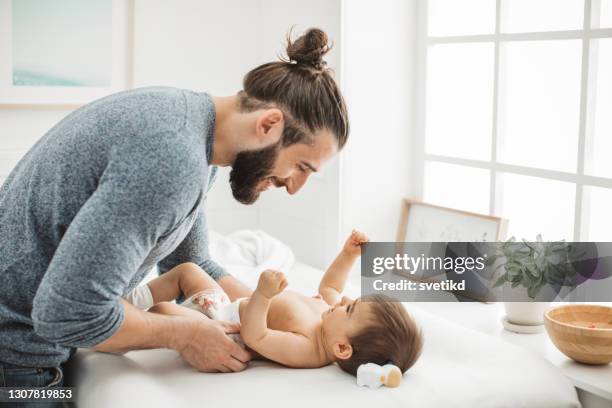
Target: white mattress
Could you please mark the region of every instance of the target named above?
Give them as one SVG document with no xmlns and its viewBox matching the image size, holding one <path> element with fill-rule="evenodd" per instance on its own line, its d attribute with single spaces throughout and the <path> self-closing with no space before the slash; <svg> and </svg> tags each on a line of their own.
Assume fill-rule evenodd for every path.
<svg viewBox="0 0 612 408">
<path fill-rule="evenodd" d="M 116 407 L 240 407 L 280 406 L 309 408 L 334 406 L 341 407 L 468 407 L 551 408 L 580 407 L 574 387 L 556 368 L 543 359 L 535 358 L 523 350 L 497 339 L 459 326 L 415 308 L 406 305 L 422 327 L 425 337 L 425 345 L 422 357 L 405 376 L 400 387 L 393 389 L 382 388 L 377 390 L 358 387 L 354 378 L 334 366 L 317 369 L 289 369 L 267 362 L 252 362 L 245 372 L 230 374 L 211 374 L 199 373 L 183 362 L 178 354 L 169 350 L 151 350 L 131 352 L 123 356 L 117 356 L 80 350 L 76 355 L 74 367 L 78 370 L 77 379 L 79 408 Z M 298 262 L 288 275 L 291 288 L 310 294 L 317 287 L 321 271 Z"/>
</svg>

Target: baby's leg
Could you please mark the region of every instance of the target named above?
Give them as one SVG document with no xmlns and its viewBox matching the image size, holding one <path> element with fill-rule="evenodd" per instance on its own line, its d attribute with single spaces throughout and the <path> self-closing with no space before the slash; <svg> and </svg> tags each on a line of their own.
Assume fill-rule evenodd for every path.
<svg viewBox="0 0 612 408">
<path fill-rule="evenodd" d="M 183 263 L 173 268 L 169 271 L 148 283 L 150 289 L 155 303 L 175 300 L 182 293 L 186 299 L 198 293 L 208 290 L 223 291 L 216 281 L 212 278 L 197 265 L 193 263 Z"/>
</svg>

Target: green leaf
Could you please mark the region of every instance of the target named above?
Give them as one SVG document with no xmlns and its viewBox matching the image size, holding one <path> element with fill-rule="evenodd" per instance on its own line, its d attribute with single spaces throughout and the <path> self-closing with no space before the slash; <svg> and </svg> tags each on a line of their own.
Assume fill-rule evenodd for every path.
<svg viewBox="0 0 612 408">
<path fill-rule="evenodd" d="M 521 285 L 527 288 L 530 297 L 534 299 L 545 284 L 574 285 L 576 272 L 569 260 L 571 256 L 569 250 L 573 251 L 572 246 L 564 240 L 558 241 L 545 242 L 541 234 L 537 234 L 536 240 L 531 242 L 524 238 L 519 241 L 513 236 L 504 242 L 498 243 L 494 253 L 490 254 L 487 264 L 492 266 L 501 258 L 506 258 L 501 262 L 497 264 L 493 273 L 495 274 L 500 267 L 504 268 L 506 272 L 497 278 L 494 287 L 500 286 L 509 281 L 514 288 Z"/>
<path fill-rule="evenodd" d="M 516 278 L 521 276 L 522 275 L 521 268 L 519 267 L 512 267 L 506 269 L 508 274 L 509 278 L 513 280 Z"/>
<path fill-rule="evenodd" d="M 525 287 L 530 287 L 534 285 L 534 281 L 532 277 L 528 274 L 524 274 L 521 280 L 521 284 Z"/>
<path fill-rule="evenodd" d="M 507 281 L 506 275 L 501 275 L 496 281 L 493 286 L 494 288 L 497 287 L 504 285 Z"/>
<path fill-rule="evenodd" d="M 537 286 L 531 286 L 533 287 L 529 287 L 527 293 L 530 298 L 534 299 L 537 295 L 539 291 L 540 288 Z"/>
<path fill-rule="evenodd" d="M 540 276 L 540 272 L 534 265 L 528 264 L 526 265 L 526 269 L 529 273 L 529 274 L 535 278 L 539 278 Z"/>
<path fill-rule="evenodd" d="M 531 250 L 533 250 L 534 249 L 530 243 L 530 242 L 523 238 L 523 242 L 525 246 L 529 248 Z"/>
<path fill-rule="evenodd" d="M 484 263 L 486 266 L 490 266 L 495 264 L 498 258 L 496 255 L 490 255 L 486 258 L 485 259 Z"/>
<path fill-rule="evenodd" d="M 501 268 L 505 268 L 506 265 L 502 263 L 499 264 L 494 268 L 493 273 L 498 272 L 496 271 L 500 269 Z"/>
</svg>

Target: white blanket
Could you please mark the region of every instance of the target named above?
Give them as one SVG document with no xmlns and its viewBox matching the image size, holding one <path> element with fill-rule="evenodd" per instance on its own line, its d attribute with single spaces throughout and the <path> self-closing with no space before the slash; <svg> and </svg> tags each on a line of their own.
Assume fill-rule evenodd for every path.
<svg viewBox="0 0 612 408">
<path fill-rule="evenodd" d="M 79 350 L 74 359 L 79 407 L 88 408 L 125 407 L 176 407 L 199 406 L 231 408 L 270 406 L 283 406 L 295 408 L 332 407 L 400 407 L 533 408 L 580 408 L 574 387 L 562 373 L 544 359 L 536 358 L 524 350 L 498 339 L 465 328 L 406 304 L 422 328 L 425 338 L 424 353 L 417 364 L 406 374 L 399 388 L 373 390 L 358 387 L 354 378 L 333 365 L 319 369 L 288 369 L 270 362 L 252 362 L 245 372 L 230 374 L 206 374 L 197 372 L 186 364 L 176 352 L 168 350 L 150 350 L 131 352 L 121 356 Z M 217 236 L 213 242 L 213 255 L 253 287 L 259 272 L 267 267 L 286 271 L 291 288 L 307 294 L 314 294 L 323 271 L 298 263 L 288 270 L 286 264 L 293 263 L 293 255 L 261 233 L 242 232 L 227 240 Z M 350 290 L 354 296 L 358 290 L 353 286 Z M 245 264 L 245 260 L 252 263 L 250 270 Z"/>
<path fill-rule="evenodd" d="M 575 390 L 567 378 L 555 367 L 542 358 L 535 358 L 526 351 L 496 338 L 473 331 L 407 305 L 424 332 L 425 344 L 423 354 L 417 364 L 405 375 L 399 388 L 372 390 L 356 386 L 356 379 L 334 366 L 317 369 L 290 369 L 268 362 L 252 362 L 245 372 L 230 374 L 211 374 L 199 373 L 183 362 L 178 353 L 168 350 L 149 350 L 127 353 L 123 357 L 80 350 L 75 357 L 75 366 L 78 370 L 77 383 L 79 408 L 143 407 L 157 408 L 199 406 L 233 408 L 273 406 L 299 408 L 339 407 L 366 408 L 378 407 L 459 408 L 580 408 Z M 291 274 L 305 274 L 313 276 L 314 268 L 297 263 Z"/>
<path fill-rule="evenodd" d="M 294 254 L 289 247 L 270 235 L 260 230 L 241 230 L 224 236 L 214 231 L 209 231 L 209 249 L 212 259 L 227 269 L 227 271 L 250 287 L 255 288 L 260 272 L 267 269 L 273 269 L 285 272 L 290 271 L 295 262 Z"/>
</svg>

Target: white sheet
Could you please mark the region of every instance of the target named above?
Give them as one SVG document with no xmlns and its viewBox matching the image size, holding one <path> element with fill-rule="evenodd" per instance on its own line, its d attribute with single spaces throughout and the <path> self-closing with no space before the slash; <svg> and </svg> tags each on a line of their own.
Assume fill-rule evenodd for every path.
<svg viewBox="0 0 612 408">
<path fill-rule="evenodd" d="M 288 369 L 268 362 L 253 362 L 245 372 L 231 374 L 206 374 L 197 372 L 185 364 L 177 353 L 169 350 L 152 350 L 133 352 L 118 356 L 82 351 L 77 352 L 74 366 L 78 369 L 77 381 L 79 406 L 87 408 L 120 407 L 175 407 L 200 406 L 229 408 L 238 407 L 282 406 L 299 408 L 328 407 L 450 407 L 567 408 L 580 407 L 575 390 L 566 377 L 544 359 L 535 358 L 523 350 L 497 339 L 462 327 L 407 305 L 421 326 L 426 340 L 422 357 L 406 375 L 399 388 L 372 390 L 358 387 L 354 378 L 334 366 L 313 370 Z M 309 294 L 316 290 L 322 271 L 297 262 L 288 275 L 290 286 Z"/>
</svg>

